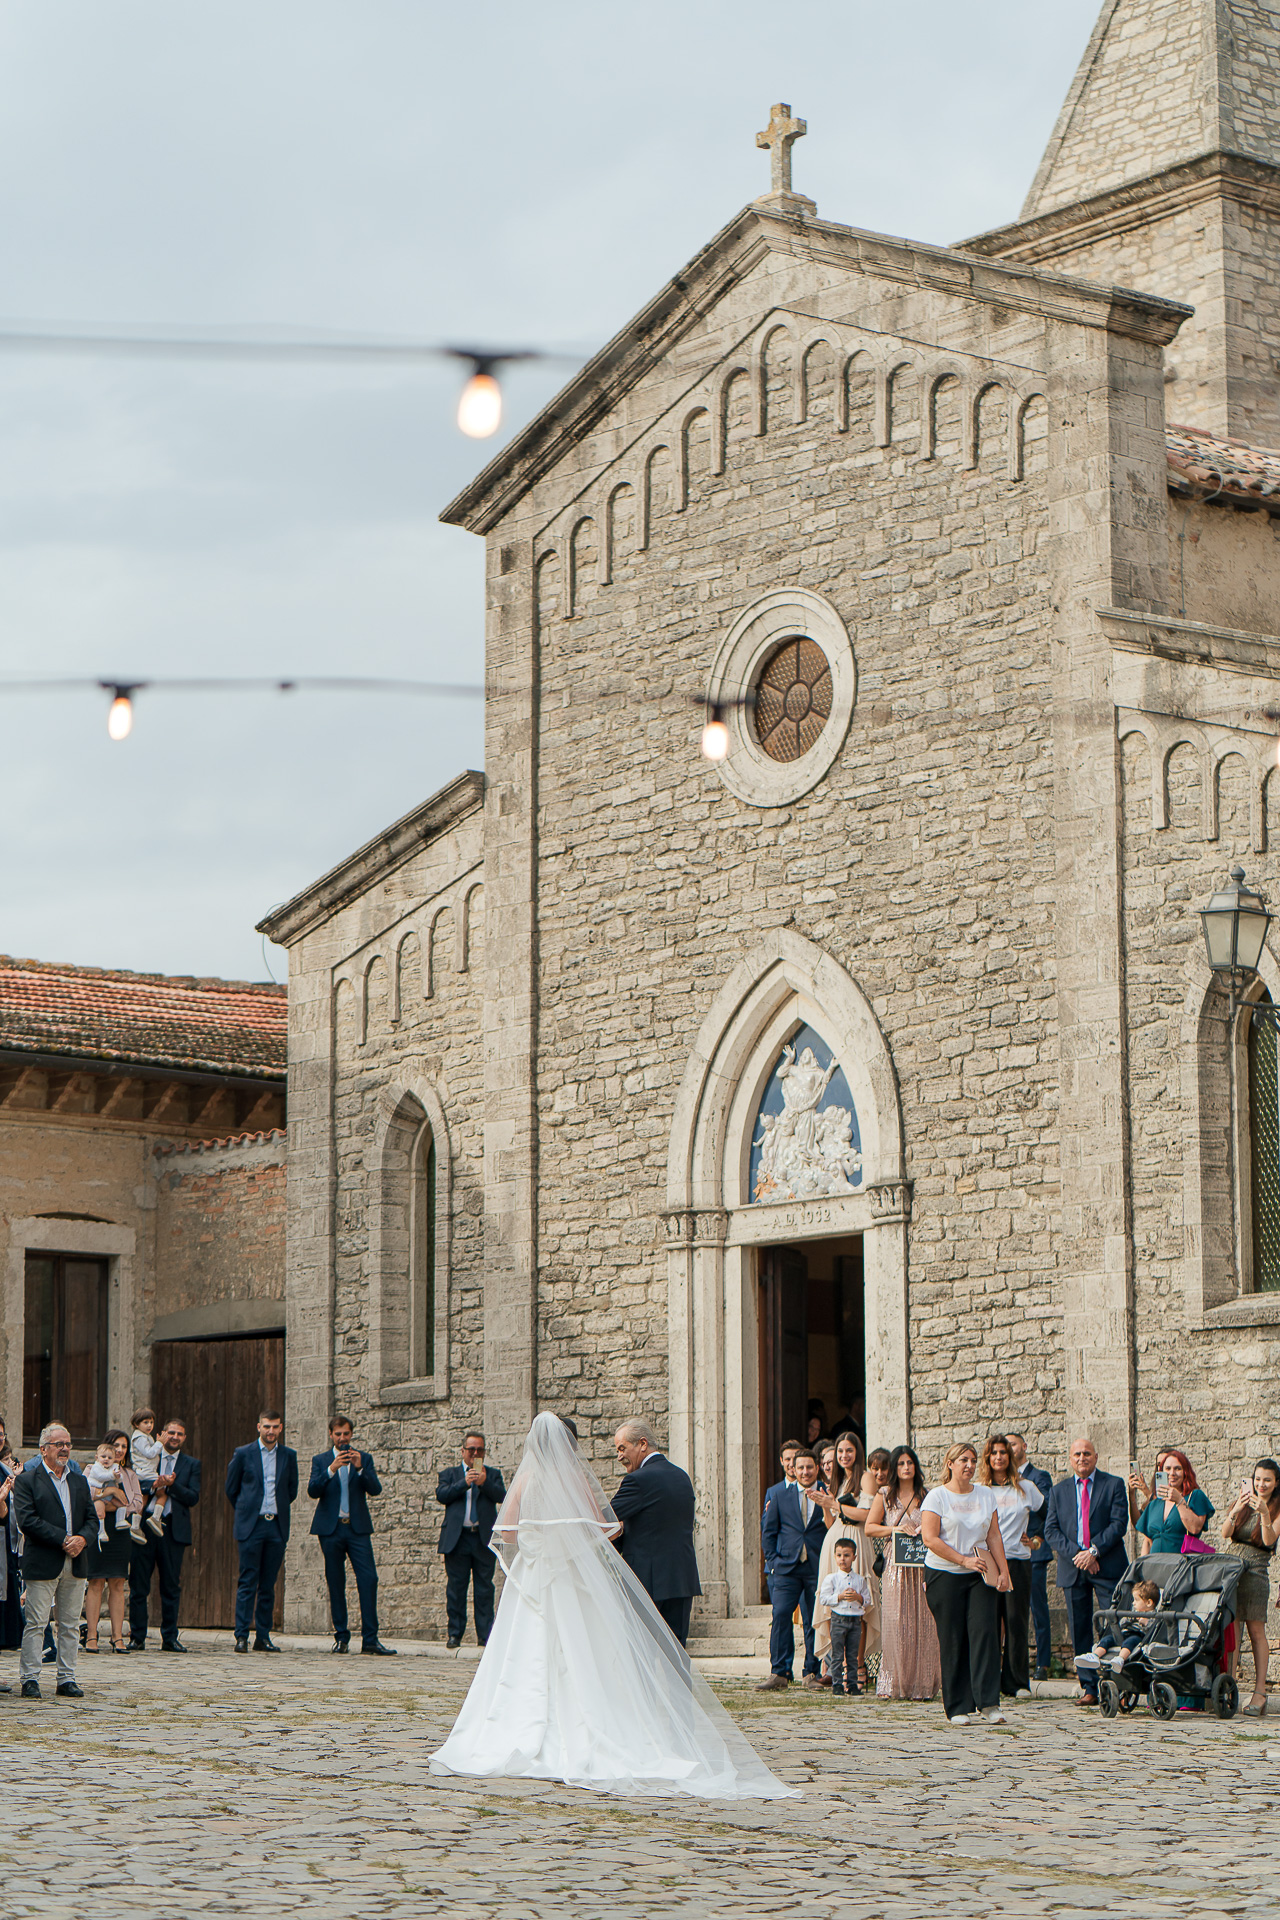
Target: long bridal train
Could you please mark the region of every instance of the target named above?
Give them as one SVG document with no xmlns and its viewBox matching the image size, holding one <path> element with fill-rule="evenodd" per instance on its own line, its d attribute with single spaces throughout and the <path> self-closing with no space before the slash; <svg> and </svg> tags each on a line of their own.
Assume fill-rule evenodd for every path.
<svg viewBox="0 0 1280 1920">
<path fill-rule="evenodd" d="M 614 1794 L 742 1798 L 782 1797 L 798 1793 L 770 1773 L 693 1667 L 640 1584 L 609 1542 L 620 1525 L 562 1421 L 542 1413 L 534 1419 L 519 1468 L 495 1524 L 493 1540 L 508 1576 L 489 1641 L 453 1730 L 429 1764 L 432 1773 L 543 1778 Z"/>
</svg>

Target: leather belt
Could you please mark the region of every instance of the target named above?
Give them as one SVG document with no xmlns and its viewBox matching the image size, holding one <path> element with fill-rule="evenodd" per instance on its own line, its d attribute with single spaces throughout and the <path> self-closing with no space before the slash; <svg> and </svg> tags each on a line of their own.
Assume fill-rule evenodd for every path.
<svg viewBox="0 0 1280 1920">
<path fill-rule="evenodd" d="M 350 1524 L 350 1515 L 339 1515 L 339 1520 L 341 1524 Z"/>
</svg>

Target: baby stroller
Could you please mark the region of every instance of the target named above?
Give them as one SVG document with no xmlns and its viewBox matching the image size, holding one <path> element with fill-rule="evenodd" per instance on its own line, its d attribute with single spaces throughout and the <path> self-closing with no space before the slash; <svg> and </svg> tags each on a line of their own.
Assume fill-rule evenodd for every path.
<svg viewBox="0 0 1280 1920">
<path fill-rule="evenodd" d="M 1099 1705 L 1106 1720 L 1131 1711 L 1144 1694 L 1154 1715 L 1169 1720 L 1178 1710 L 1180 1696 L 1210 1703 L 1220 1719 L 1233 1718 L 1239 1705 L 1237 1682 L 1221 1669 L 1225 1631 L 1234 1621 L 1234 1602 L 1243 1562 L 1228 1554 L 1180 1555 L 1161 1553 L 1144 1556 L 1132 1562 L 1115 1586 L 1111 1607 L 1094 1613 L 1095 1640 L 1108 1630 L 1118 1643 L 1139 1624 L 1158 1622 L 1153 1638 L 1133 1651 L 1121 1667 L 1100 1677 Z M 1132 1589 L 1139 1580 L 1151 1581 L 1161 1590 L 1156 1614 L 1138 1614 L 1132 1610 Z"/>
</svg>

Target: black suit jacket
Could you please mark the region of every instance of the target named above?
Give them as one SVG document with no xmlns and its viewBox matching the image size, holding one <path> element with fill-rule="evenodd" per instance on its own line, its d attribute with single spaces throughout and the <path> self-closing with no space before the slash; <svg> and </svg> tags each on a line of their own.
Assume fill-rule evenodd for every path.
<svg viewBox="0 0 1280 1920">
<path fill-rule="evenodd" d="M 442 1471 L 438 1477 L 436 1498 L 446 1509 L 438 1541 L 438 1551 L 446 1554 L 455 1550 L 461 1542 L 468 1489 L 465 1478 L 465 1469 L 460 1464 Z M 482 1545 L 488 1547 L 497 1512 L 507 1494 L 500 1470 L 486 1462 L 486 1479 L 476 1490 L 474 1512 Z"/>
<path fill-rule="evenodd" d="M 311 1534 L 324 1537 L 338 1531 L 340 1527 L 341 1486 L 339 1474 L 329 1472 L 335 1456 L 332 1447 L 313 1457 L 307 1493 L 317 1504 L 310 1530 Z M 372 1535 L 373 1528 L 366 1497 L 381 1495 L 382 1487 L 370 1454 L 361 1451 L 359 1468 L 351 1469 L 348 1480 L 349 1530 L 351 1534 Z"/>
<path fill-rule="evenodd" d="M 1130 1523 L 1126 1485 L 1117 1477 L 1095 1470 L 1090 1502 L 1090 1545 L 1099 1563 L 1099 1579 L 1112 1582 L 1118 1580 L 1129 1562 L 1125 1540 Z M 1074 1565 L 1074 1555 L 1081 1550 L 1077 1524 L 1075 1476 L 1071 1474 L 1054 1486 L 1047 1500 L 1044 1518 L 1044 1539 L 1057 1555 L 1057 1584 L 1064 1589 L 1088 1578 Z"/>
<path fill-rule="evenodd" d="M 190 1546 L 193 1538 L 190 1508 L 197 1504 L 200 1496 L 202 1472 L 200 1461 L 179 1453 L 173 1468 L 174 1482 L 168 1491 L 171 1505 L 169 1509 L 170 1537 L 175 1544 Z"/>
<path fill-rule="evenodd" d="M 618 1545 L 621 1555 L 655 1603 L 701 1595 L 694 1545 L 695 1499 L 690 1476 L 660 1453 L 652 1453 L 637 1468 L 627 1473 L 610 1501 L 615 1514 L 624 1526 Z"/>
<path fill-rule="evenodd" d="M 24 1537 L 23 1570 L 25 1580 L 51 1580 L 61 1575 L 66 1557 L 62 1543 L 67 1534 L 66 1516 L 55 1486 L 41 1459 L 37 1458 L 14 1482 L 12 1498 L 18 1525 Z M 68 1471 L 73 1533 L 84 1535 L 97 1530 L 90 1487 L 83 1473 Z M 72 1572 L 78 1579 L 88 1576 L 87 1550 L 72 1560 Z"/>
</svg>

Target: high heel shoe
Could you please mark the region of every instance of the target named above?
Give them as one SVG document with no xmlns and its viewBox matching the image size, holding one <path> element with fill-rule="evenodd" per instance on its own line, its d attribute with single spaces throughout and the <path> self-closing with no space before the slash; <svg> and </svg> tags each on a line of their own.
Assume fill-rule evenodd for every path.
<svg viewBox="0 0 1280 1920">
<path fill-rule="evenodd" d="M 128 1647 L 126 1642 L 122 1640 L 117 1643 L 114 1638 L 111 1641 L 111 1651 L 115 1654 L 128 1654 Z"/>
<path fill-rule="evenodd" d="M 1261 1701 L 1248 1704 L 1241 1710 L 1244 1717 L 1263 1717 L 1267 1714 L 1268 1700 L 1265 1696 Z"/>
<path fill-rule="evenodd" d="M 99 1644 L 96 1635 L 91 1641 L 86 1637 L 82 1647 L 82 1651 L 88 1654 L 97 1654 L 99 1651 Z"/>
</svg>

